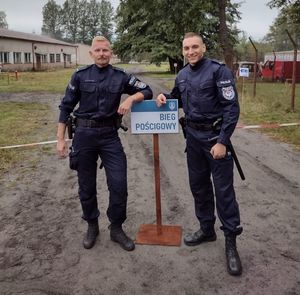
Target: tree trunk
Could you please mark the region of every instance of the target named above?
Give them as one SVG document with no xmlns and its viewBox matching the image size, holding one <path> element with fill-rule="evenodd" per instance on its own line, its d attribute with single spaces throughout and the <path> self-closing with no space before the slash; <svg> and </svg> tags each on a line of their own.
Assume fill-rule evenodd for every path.
<svg viewBox="0 0 300 295">
<path fill-rule="evenodd" d="M 177 74 L 183 67 L 183 60 L 179 59 L 175 59 L 171 57 L 168 57 L 170 69 L 171 73 Z"/>
<path fill-rule="evenodd" d="M 224 58 L 224 60 L 226 64 L 229 68 L 233 69 L 233 48 L 232 43 L 229 36 L 229 30 L 226 23 L 226 14 L 227 0 L 220 0 L 218 1 L 219 9 L 219 19 L 220 23 L 219 28 L 219 37 Z"/>
</svg>

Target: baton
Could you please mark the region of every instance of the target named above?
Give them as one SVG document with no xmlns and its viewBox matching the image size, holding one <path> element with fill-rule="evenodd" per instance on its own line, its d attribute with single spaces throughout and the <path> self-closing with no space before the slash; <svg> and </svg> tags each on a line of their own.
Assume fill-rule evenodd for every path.
<svg viewBox="0 0 300 295">
<path fill-rule="evenodd" d="M 240 164 L 237 156 L 231 142 L 230 143 L 228 146 L 229 150 L 230 151 L 236 166 L 240 176 L 242 180 L 245 180 L 245 176 L 243 172 L 242 168 Z"/>
<path fill-rule="evenodd" d="M 243 172 L 242 168 L 240 164 L 237 156 L 233 147 L 232 143 L 230 142 L 228 146 L 228 148 L 231 153 L 233 159 L 238 171 L 240 176 L 242 180 L 245 180 L 245 176 Z M 209 141 L 213 141 L 217 139 L 219 137 L 217 136 L 214 137 L 207 140 Z"/>
</svg>

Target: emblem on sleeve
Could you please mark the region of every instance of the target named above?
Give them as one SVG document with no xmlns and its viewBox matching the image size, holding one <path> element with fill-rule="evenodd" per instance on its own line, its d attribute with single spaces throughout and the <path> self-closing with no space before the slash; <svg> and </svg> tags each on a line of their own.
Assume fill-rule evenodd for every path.
<svg viewBox="0 0 300 295">
<path fill-rule="evenodd" d="M 70 90 L 74 91 L 75 90 L 75 86 L 73 86 L 70 82 L 68 86 Z"/>
<path fill-rule="evenodd" d="M 133 86 L 135 83 L 137 79 L 133 76 L 131 76 L 129 83 L 129 85 Z"/>
<path fill-rule="evenodd" d="M 137 81 L 134 86 L 137 88 L 142 89 L 146 88 L 146 84 L 144 82 L 138 81 Z"/>
<path fill-rule="evenodd" d="M 234 91 L 233 86 L 229 86 L 227 87 L 223 87 L 222 90 L 223 97 L 228 100 L 232 100 L 235 96 L 235 92 Z"/>
</svg>

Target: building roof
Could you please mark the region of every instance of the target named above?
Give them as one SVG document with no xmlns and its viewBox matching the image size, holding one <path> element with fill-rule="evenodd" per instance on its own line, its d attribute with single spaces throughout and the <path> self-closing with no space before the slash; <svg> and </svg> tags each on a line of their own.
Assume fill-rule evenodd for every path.
<svg viewBox="0 0 300 295">
<path fill-rule="evenodd" d="M 77 45 L 69 43 L 52 38 L 45 36 L 36 34 L 32 34 L 15 31 L 10 30 L 6 29 L 0 28 L 0 39 L 2 38 L 6 38 L 19 40 L 23 40 L 37 42 L 45 43 L 62 45 L 67 46 L 77 47 Z"/>
</svg>

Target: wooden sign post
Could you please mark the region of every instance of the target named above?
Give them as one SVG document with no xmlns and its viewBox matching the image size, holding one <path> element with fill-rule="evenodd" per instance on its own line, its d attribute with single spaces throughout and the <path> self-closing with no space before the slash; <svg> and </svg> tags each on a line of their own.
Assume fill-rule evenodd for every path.
<svg viewBox="0 0 300 295">
<path fill-rule="evenodd" d="M 177 101 L 168 101 L 169 105 L 157 108 L 154 101 L 145 101 L 135 105 L 136 108 L 133 107 L 131 115 L 132 121 L 131 125 L 132 127 L 132 133 L 147 133 L 153 132 L 154 169 L 155 180 L 156 220 L 156 224 L 142 224 L 137 235 L 136 240 L 136 244 L 162 245 L 175 246 L 181 246 L 181 240 L 182 230 L 181 226 L 163 225 L 162 223 L 161 202 L 160 179 L 159 150 L 159 135 L 156 131 L 163 133 L 178 133 L 178 114 Z M 149 114 L 145 115 L 145 112 L 155 114 L 149 117 Z M 177 116 L 172 116 L 177 113 Z M 145 132 L 142 130 L 146 128 Z"/>
</svg>

